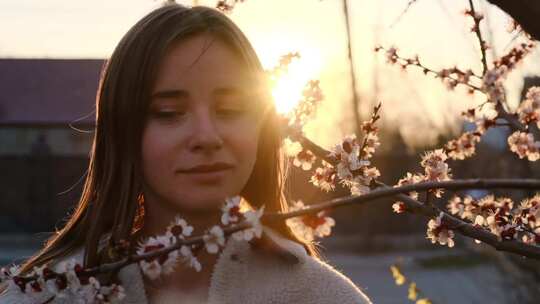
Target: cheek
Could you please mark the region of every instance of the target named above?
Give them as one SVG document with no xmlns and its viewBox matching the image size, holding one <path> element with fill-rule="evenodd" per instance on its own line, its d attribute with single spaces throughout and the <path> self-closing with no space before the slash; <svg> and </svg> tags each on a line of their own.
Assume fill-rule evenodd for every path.
<svg viewBox="0 0 540 304">
<path fill-rule="evenodd" d="M 160 178 L 163 178 L 166 171 L 164 169 L 168 167 L 169 160 L 167 151 L 171 149 L 169 146 L 172 142 L 168 138 L 165 132 L 158 132 L 158 129 L 150 125 L 145 128 L 143 134 L 141 151 L 143 175 L 144 175 L 146 181 L 153 181 Z"/>
<path fill-rule="evenodd" d="M 252 124 L 243 128 L 236 129 L 232 143 L 232 147 L 234 151 L 237 161 L 241 164 L 242 170 L 244 174 L 250 175 L 256 160 L 257 156 L 257 151 L 259 139 L 259 133 L 256 127 Z"/>
</svg>

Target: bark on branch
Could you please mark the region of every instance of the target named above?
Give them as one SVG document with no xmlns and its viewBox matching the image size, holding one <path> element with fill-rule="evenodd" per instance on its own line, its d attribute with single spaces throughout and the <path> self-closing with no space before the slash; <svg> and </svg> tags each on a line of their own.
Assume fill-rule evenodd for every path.
<svg viewBox="0 0 540 304">
<path fill-rule="evenodd" d="M 339 198 L 320 204 L 314 205 L 308 209 L 312 212 L 320 210 L 337 207 L 350 204 L 356 204 L 384 197 L 395 197 L 396 199 L 405 203 L 407 211 L 413 213 L 422 215 L 428 217 L 433 217 L 438 216 L 441 210 L 444 214 L 443 220 L 455 231 L 463 235 L 483 242 L 493 247 L 499 251 L 509 252 L 523 256 L 540 260 L 540 246 L 530 245 L 519 241 L 511 240 L 501 240 L 494 234 L 482 228 L 477 227 L 433 206 L 425 204 L 403 193 L 408 193 L 412 191 L 422 191 L 439 188 L 455 190 L 470 189 L 490 189 L 503 188 L 540 189 L 540 180 L 534 179 L 469 179 L 467 180 L 455 180 L 439 182 L 423 182 L 415 184 L 397 187 L 391 187 L 381 182 L 377 182 L 378 188 L 370 192 L 360 196 Z M 330 152 L 300 134 L 289 133 L 307 149 L 324 160 L 335 165 L 335 160 L 329 156 Z M 301 213 L 306 212 L 306 210 L 300 210 L 296 213 Z M 294 215 L 294 212 L 289 212 L 288 216 Z"/>
</svg>

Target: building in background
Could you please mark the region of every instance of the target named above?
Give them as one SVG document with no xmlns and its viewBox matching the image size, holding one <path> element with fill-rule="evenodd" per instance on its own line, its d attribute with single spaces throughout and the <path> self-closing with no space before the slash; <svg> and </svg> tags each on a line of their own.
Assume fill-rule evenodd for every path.
<svg viewBox="0 0 540 304">
<path fill-rule="evenodd" d="M 95 117 L 95 99 L 100 72 L 105 60 L 25 59 L 0 59 L 0 130 L 0 228 L 0 232 L 27 232 L 50 231 L 62 224 L 58 220 L 66 217 L 66 211 L 75 203 L 79 196 L 88 160 Z"/>
</svg>

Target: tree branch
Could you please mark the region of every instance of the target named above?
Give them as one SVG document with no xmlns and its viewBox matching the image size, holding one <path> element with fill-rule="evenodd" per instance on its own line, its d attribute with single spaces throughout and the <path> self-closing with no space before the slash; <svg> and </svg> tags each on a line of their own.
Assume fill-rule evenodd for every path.
<svg viewBox="0 0 540 304">
<path fill-rule="evenodd" d="M 473 26 L 473 31 L 475 32 L 477 39 L 478 40 L 481 52 L 481 60 L 483 68 L 482 75 L 485 75 L 488 69 L 487 61 L 486 48 L 486 44 L 482 37 L 482 34 L 480 28 L 480 23 L 483 17 L 483 16 L 479 17 L 477 14 L 472 0 L 469 0 L 470 12 L 475 24 L 474 28 Z"/>
<path fill-rule="evenodd" d="M 407 211 L 413 213 L 420 214 L 427 217 L 437 217 L 442 210 L 432 205 L 428 205 L 414 199 L 404 193 L 424 191 L 442 188 L 450 190 L 477 189 L 512 188 L 529 189 L 540 189 L 540 180 L 534 179 L 470 179 L 466 180 L 457 180 L 438 182 L 423 182 L 415 184 L 398 187 L 391 187 L 381 182 L 376 182 L 378 187 L 365 195 L 334 199 L 328 202 L 310 206 L 309 211 L 316 212 L 329 208 L 333 208 L 345 205 L 356 204 L 386 197 L 392 196 L 405 203 Z M 523 256 L 536 259 L 540 259 L 540 246 L 530 245 L 522 242 L 511 240 L 499 240 L 497 236 L 486 230 L 475 226 L 445 212 L 444 213 L 443 220 L 454 230 L 463 235 L 483 242 L 493 247 L 497 250 L 509 252 Z M 292 133 L 296 140 L 300 141 L 303 146 L 320 158 L 334 165 L 336 164 L 336 160 L 329 156 L 330 152 L 319 146 L 304 136 Z M 300 210 L 295 213 L 299 215 L 306 210 Z M 286 215 L 280 215 L 276 217 L 283 217 Z"/>
</svg>

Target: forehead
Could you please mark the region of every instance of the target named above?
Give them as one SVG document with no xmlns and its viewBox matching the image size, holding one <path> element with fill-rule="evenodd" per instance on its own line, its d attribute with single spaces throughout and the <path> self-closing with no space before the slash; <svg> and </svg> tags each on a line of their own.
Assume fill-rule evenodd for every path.
<svg viewBox="0 0 540 304">
<path fill-rule="evenodd" d="M 155 90 L 163 86 L 177 86 L 179 85 L 190 86 L 195 84 L 200 85 L 229 85 L 242 86 L 251 83 L 255 81 L 254 76 L 249 70 L 246 63 L 238 53 L 220 39 L 208 34 L 201 34 L 172 43 L 169 47 L 159 65 L 155 85 Z"/>
</svg>

